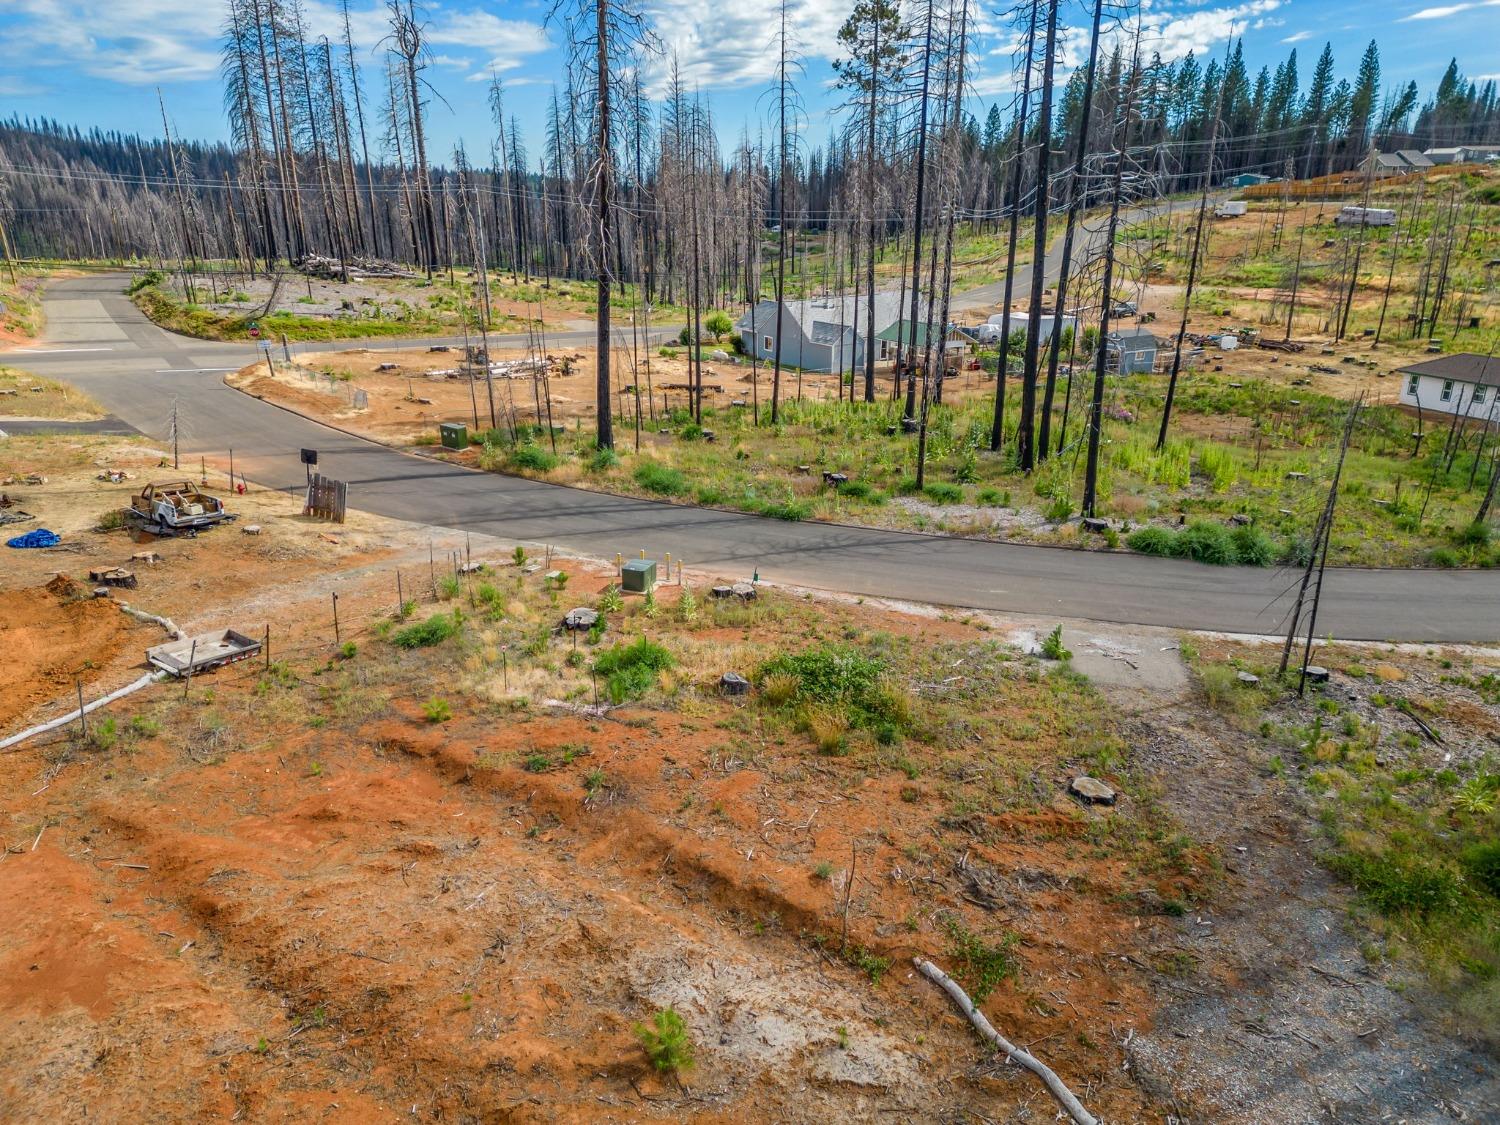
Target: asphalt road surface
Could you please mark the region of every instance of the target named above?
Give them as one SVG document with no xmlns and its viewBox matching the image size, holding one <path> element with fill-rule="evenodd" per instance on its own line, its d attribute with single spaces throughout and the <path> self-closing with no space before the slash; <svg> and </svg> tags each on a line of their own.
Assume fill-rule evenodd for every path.
<svg viewBox="0 0 1500 1125">
<path fill-rule="evenodd" d="M 153 326 L 123 294 L 124 276 L 100 275 L 54 283 L 45 301 L 47 336 L 39 345 L 0 353 L 0 362 L 73 383 L 141 432 L 165 441 L 176 402 L 183 458 L 234 451 L 236 468 L 263 485 L 288 489 L 305 480 L 298 449 L 318 449 L 321 472 L 349 483 L 352 506 L 383 515 L 561 548 L 596 557 L 670 552 L 690 567 L 740 579 L 758 571 L 764 580 L 870 595 L 1043 616 L 1250 633 L 1276 633 L 1283 625 L 1294 575 L 1269 569 L 1208 567 L 1191 562 L 939 537 L 809 522 L 797 523 L 602 494 L 494 474 L 473 472 L 401 453 L 339 432 L 230 389 L 221 376 L 261 358 L 256 346 L 195 341 Z M 1485 642 L 1500 638 L 1500 573 L 1337 569 L 1327 575 L 1317 631 L 1346 639 Z M 591 332 L 551 336 L 559 342 L 590 342 Z M 380 347 L 424 347 L 429 341 L 380 341 Z"/>
</svg>

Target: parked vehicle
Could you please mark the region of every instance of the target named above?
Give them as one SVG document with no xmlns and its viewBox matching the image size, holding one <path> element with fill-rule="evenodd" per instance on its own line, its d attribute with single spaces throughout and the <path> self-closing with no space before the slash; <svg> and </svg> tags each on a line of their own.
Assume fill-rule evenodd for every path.
<svg viewBox="0 0 1500 1125">
<path fill-rule="evenodd" d="M 1240 200 L 1232 200 L 1219 203 L 1215 208 L 1214 215 L 1219 218 L 1239 217 L 1248 214 L 1248 201 Z"/>
<path fill-rule="evenodd" d="M 1336 225 L 1345 226 L 1393 226 L 1396 220 L 1396 213 L 1393 209 L 1368 208 L 1357 206 L 1343 206 L 1335 220 Z"/>
<path fill-rule="evenodd" d="M 189 480 L 164 485 L 148 484 L 131 501 L 130 514 L 151 529 L 161 529 L 171 532 L 201 529 L 233 518 L 225 509 L 221 500 L 195 486 Z"/>
</svg>

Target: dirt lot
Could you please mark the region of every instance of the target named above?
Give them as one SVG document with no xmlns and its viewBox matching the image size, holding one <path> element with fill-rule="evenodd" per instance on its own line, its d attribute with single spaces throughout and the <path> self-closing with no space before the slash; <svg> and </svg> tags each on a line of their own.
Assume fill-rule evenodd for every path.
<svg viewBox="0 0 1500 1125">
<path fill-rule="evenodd" d="M 1295 791 L 1263 769 L 1267 751 L 1198 702 L 1168 633 L 1068 628 L 1077 675 L 1024 653 L 1051 622 L 1011 622 L 765 590 L 751 603 L 709 598 L 709 575 L 688 575 L 697 607 L 683 610 L 678 586 L 608 607 L 609 569 L 562 558 L 517 568 L 506 543 L 436 534 L 434 556 L 469 550 L 488 570 L 451 583 L 428 569 L 428 530 L 358 516 L 338 531 L 299 519 L 282 496 L 236 498 L 259 537 L 232 527 L 144 546 L 163 556 L 123 598 L 193 629 L 272 626 L 273 660 L 227 667 L 190 685 L 156 685 L 94 716 L 87 741 L 72 729 L 0 755 L 0 1005 L 0 1102 L 14 1118 L 440 1120 L 1053 1120 L 1055 1108 L 1029 1076 L 985 1054 L 942 997 L 908 968 L 912 954 L 934 957 L 974 989 L 994 970 L 985 1010 L 1001 1030 L 1049 1061 L 1105 1121 L 1254 1121 L 1482 1119 L 1496 1091 L 1492 1062 L 1392 985 L 1423 993 L 1403 959 L 1366 965 L 1343 892 L 1310 859 L 1311 820 Z M 126 559 L 143 545 L 87 529 L 132 486 L 94 480 L 101 466 L 149 473 L 156 452 L 129 442 L 7 444 L 3 471 L 45 474 L 26 500 L 76 551 L 14 553 L 0 581 L 3 626 L 36 629 L 66 613 L 108 614 L 86 599 L 35 611 L 53 574 Z M 718 674 L 823 645 L 880 662 L 892 729 L 855 726 L 826 738 L 795 709 L 716 691 Z M 90 695 L 138 676 L 141 650 L 162 632 L 121 618 L 121 627 L 76 634 L 51 707 L 37 694 L 6 716 L 6 732 L 66 710 L 73 671 L 84 670 Z M 596 709 L 610 689 L 588 671 L 600 652 L 646 635 L 673 657 L 632 703 Z M 634 1029 L 668 1006 L 685 1019 L 697 1064 L 674 1078 L 650 1068 Z M 555 630 L 563 609 L 600 603 L 609 625 L 596 648 Z M 401 628 L 459 611 L 454 638 L 409 652 L 391 643 Z M 53 684 L 41 647 L 6 648 L 7 682 Z M 1120 791 L 1114 808 L 1081 806 L 1064 787 L 1086 770 Z M 411 617 L 394 622 L 398 569 Z"/>
<path fill-rule="evenodd" d="M 274 378 L 263 364 L 249 367 L 227 378 L 231 386 L 386 443 L 411 445 L 435 439 L 438 422 L 451 421 L 486 430 L 491 425 L 490 395 L 493 390 L 495 422 L 506 430 L 512 417 L 522 426 L 541 424 L 551 424 L 569 429 L 591 426 L 594 410 L 595 349 L 549 349 L 546 380 L 534 379 L 523 365 L 532 355 L 524 350 L 492 349 L 490 360 L 501 369 L 516 365 L 514 378 L 500 371 L 487 384 L 481 374 L 472 380 L 463 375 L 463 349 L 438 352 L 364 349 L 303 355 L 295 367 L 279 366 Z M 649 414 L 648 391 L 658 413 L 688 405 L 688 359 L 680 353 L 671 358 L 642 352 L 633 365 L 628 352 L 617 353 L 616 387 L 640 386 L 644 410 Z M 727 406 L 733 401 L 769 400 L 772 373 L 764 363 L 757 372 L 747 363 L 704 359 L 705 405 Z M 835 375 L 802 375 L 803 395 L 812 398 L 832 398 L 838 394 Z M 634 394 L 622 390 L 616 412 L 634 413 Z M 795 372 L 783 372 L 783 394 L 794 393 L 798 378 Z M 354 407 L 354 391 L 363 390 L 368 396 L 365 408 Z"/>
<path fill-rule="evenodd" d="M 104 412 L 94 400 L 66 384 L 0 365 L 0 430 L 6 420 L 38 420 L 79 421 L 100 418 Z"/>
</svg>

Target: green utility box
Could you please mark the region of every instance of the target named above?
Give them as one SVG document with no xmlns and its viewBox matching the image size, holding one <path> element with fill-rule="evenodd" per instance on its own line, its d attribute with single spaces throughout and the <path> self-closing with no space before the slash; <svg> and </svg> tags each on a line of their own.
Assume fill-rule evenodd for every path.
<svg viewBox="0 0 1500 1125">
<path fill-rule="evenodd" d="M 460 450 L 466 449 L 469 443 L 466 425 L 461 423 L 440 423 L 439 427 L 442 447 Z"/>
<path fill-rule="evenodd" d="M 652 591 L 656 583 L 657 569 L 655 561 L 643 559 L 638 559 L 625 562 L 621 569 L 621 582 L 623 591 L 643 594 Z"/>
</svg>

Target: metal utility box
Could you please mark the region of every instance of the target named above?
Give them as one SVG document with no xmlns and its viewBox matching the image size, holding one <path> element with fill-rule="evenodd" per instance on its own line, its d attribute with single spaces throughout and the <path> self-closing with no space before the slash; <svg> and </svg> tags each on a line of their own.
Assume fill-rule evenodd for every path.
<svg viewBox="0 0 1500 1125">
<path fill-rule="evenodd" d="M 466 424 L 460 423 L 440 423 L 439 427 L 442 446 L 451 449 L 462 450 L 467 448 L 469 444 Z"/>
<path fill-rule="evenodd" d="M 653 590 L 657 579 L 657 566 L 654 560 L 637 559 L 625 562 L 621 569 L 622 588 L 625 592 L 644 593 Z"/>
</svg>

